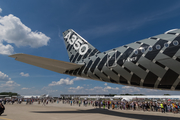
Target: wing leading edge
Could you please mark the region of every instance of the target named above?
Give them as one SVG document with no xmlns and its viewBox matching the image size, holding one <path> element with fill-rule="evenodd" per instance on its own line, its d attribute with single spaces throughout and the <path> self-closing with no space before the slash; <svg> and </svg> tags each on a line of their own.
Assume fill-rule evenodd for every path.
<svg viewBox="0 0 180 120">
<path fill-rule="evenodd" d="M 23 62 L 29 64 L 40 67 L 46 69 L 56 72 L 60 73 L 64 73 L 67 70 L 73 70 L 79 68 L 83 66 L 83 64 L 78 64 L 67 62 L 57 60 L 41 57 L 25 54 L 15 54 L 8 56 L 16 59 L 15 60 Z"/>
</svg>

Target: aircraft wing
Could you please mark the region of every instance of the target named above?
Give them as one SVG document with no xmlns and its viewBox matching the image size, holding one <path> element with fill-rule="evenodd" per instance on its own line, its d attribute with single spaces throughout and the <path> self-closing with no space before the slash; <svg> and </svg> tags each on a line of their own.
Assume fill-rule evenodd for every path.
<svg viewBox="0 0 180 120">
<path fill-rule="evenodd" d="M 73 70 L 79 68 L 85 64 L 79 64 L 68 62 L 61 61 L 47 58 L 41 57 L 25 54 L 15 54 L 8 56 L 16 59 L 15 60 L 23 62 L 29 64 L 40 67 L 46 69 L 60 73 L 64 73 L 67 70 Z"/>
</svg>

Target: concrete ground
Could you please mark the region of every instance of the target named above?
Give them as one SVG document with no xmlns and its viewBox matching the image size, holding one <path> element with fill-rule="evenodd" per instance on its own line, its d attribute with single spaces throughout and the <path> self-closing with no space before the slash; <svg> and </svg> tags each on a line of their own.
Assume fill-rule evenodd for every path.
<svg viewBox="0 0 180 120">
<path fill-rule="evenodd" d="M 33 103 L 33 105 L 25 105 L 25 103 L 24 103 L 20 105 L 19 104 L 9 105 L 5 105 L 6 111 L 0 116 L 0 120 L 102 120 L 100 119 L 107 120 L 119 119 L 124 120 L 180 120 L 180 114 L 166 113 L 165 114 L 160 112 L 145 112 L 141 111 L 123 110 L 111 110 L 94 108 L 91 106 L 84 107 L 84 106 L 79 107 L 78 105 L 70 106 L 69 104 L 65 104 L 59 103 L 60 104 L 55 103 L 51 103 L 46 106 L 38 105 L 37 103 Z"/>
</svg>

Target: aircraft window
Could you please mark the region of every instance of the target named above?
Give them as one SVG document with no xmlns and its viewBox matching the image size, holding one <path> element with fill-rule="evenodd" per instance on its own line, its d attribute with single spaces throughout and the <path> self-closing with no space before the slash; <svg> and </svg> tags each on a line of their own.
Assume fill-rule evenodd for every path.
<svg viewBox="0 0 180 120">
<path fill-rule="evenodd" d="M 145 51 L 144 47 L 143 49 L 142 47 L 141 52 L 144 53 Z"/>
<path fill-rule="evenodd" d="M 173 45 L 176 46 L 180 43 L 177 41 L 173 41 Z"/>
<path fill-rule="evenodd" d="M 162 48 L 161 47 L 160 45 L 156 45 L 156 49 L 158 50 Z"/>
<path fill-rule="evenodd" d="M 165 42 L 164 47 L 168 48 L 166 47 L 169 47 L 169 45 L 170 44 L 166 43 Z"/>
<path fill-rule="evenodd" d="M 148 49 L 150 51 L 154 50 L 153 49 L 151 45 Z"/>
<path fill-rule="evenodd" d="M 138 50 L 136 50 L 133 52 L 137 55 L 138 54 Z"/>
</svg>

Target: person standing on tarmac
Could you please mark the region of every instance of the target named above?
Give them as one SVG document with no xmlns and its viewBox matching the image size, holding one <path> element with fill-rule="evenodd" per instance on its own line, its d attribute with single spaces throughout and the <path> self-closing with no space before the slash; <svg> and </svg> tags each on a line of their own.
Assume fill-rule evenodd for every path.
<svg viewBox="0 0 180 120">
<path fill-rule="evenodd" d="M 164 112 L 165 114 L 164 106 L 162 102 L 161 105 L 160 103 L 162 114 Z"/>
<path fill-rule="evenodd" d="M 42 106 L 46 106 L 46 99 L 44 99 L 43 102 Z"/>
<path fill-rule="evenodd" d="M 6 99 L 4 99 L 4 106 L 6 103 Z"/>
<path fill-rule="evenodd" d="M 110 109 L 110 101 L 108 101 L 108 109 Z"/>
<path fill-rule="evenodd" d="M 81 103 L 80 99 L 79 102 L 79 108 L 81 104 Z"/>
<path fill-rule="evenodd" d="M 71 107 L 72 105 L 72 99 L 71 101 Z"/>
<path fill-rule="evenodd" d="M 0 116 L 3 112 L 4 113 L 5 108 L 3 104 L 0 102 Z"/>
<path fill-rule="evenodd" d="M 105 109 L 105 101 L 103 101 L 103 109 Z"/>
</svg>

